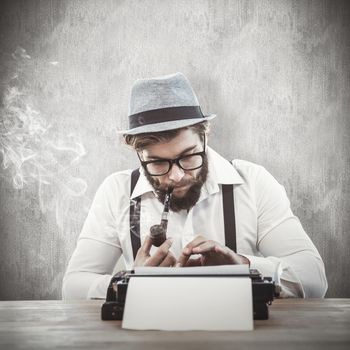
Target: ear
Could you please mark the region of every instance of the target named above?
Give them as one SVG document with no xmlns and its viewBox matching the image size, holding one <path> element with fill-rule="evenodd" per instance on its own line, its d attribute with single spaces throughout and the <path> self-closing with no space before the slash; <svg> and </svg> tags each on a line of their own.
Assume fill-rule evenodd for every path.
<svg viewBox="0 0 350 350">
<path fill-rule="evenodd" d="M 206 130 L 203 134 L 203 141 L 204 151 L 207 151 L 208 139 L 208 133 Z"/>
</svg>

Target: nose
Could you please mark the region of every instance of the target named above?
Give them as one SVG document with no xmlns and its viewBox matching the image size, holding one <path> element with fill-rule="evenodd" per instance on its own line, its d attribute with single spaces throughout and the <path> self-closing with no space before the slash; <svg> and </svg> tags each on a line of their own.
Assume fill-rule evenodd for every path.
<svg viewBox="0 0 350 350">
<path fill-rule="evenodd" d="M 177 164 L 173 164 L 172 168 L 171 169 L 168 174 L 169 180 L 174 181 L 172 182 L 176 183 L 180 182 L 184 175 L 185 174 L 183 169 L 180 168 Z"/>
</svg>

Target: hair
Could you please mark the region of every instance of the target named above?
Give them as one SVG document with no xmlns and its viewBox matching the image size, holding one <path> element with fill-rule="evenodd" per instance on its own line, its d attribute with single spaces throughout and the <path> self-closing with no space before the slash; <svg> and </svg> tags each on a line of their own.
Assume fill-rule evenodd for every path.
<svg viewBox="0 0 350 350">
<path fill-rule="evenodd" d="M 192 125 L 181 128 L 163 131 L 151 133 L 143 133 L 134 135 L 126 134 L 123 135 L 125 143 L 130 146 L 134 148 L 135 150 L 139 151 L 143 149 L 148 146 L 164 142 L 168 142 L 177 136 L 181 131 L 186 130 L 192 130 L 195 134 L 199 135 L 200 138 L 203 142 L 204 134 L 209 134 L 209 127 L 210 125 L 208 121 L 197 123 Z"/>
</svg>

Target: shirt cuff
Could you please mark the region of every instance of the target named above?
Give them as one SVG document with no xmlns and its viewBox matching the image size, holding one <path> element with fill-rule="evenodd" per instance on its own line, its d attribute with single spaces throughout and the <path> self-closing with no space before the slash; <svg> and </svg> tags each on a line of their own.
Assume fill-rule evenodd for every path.
<svg viewBox="0 0 350 350">
<path fill-rule="evenodd" d="M 275 283 L 277 285 L 281 287 L 280 297 L 284 298 L 291 297 L 296 297 L 305 298 L 305 293 L 303 287 L 300 281 L 293 271 L 287 266 L 283 266 L 282 261 L 278 258 L 270 256 L 268 257 L 259 257 L 241 254 L 240 254 L 250 260 L 250 269 L 257 269 L 261 273 L 263 277 L 271 277 Z"/>
<path fill-rule="evenodd" d="M 249 255 L 243 254 L 239 254 L 247 258 L 250 262 L 250 268 L 253 269 L 257 269 L 263 276 L 264 277 L 270 277 L 274 280 L 276 284 L 280 284 L 280 278 L 282 273 L 282 269 L 280 260 L 274 257 L 260 257 Z"/>
<path fill-rule="evenodd" d="M 101 275 L 95 279 L 91 285 L 87 294 L 87 299 L 106 299 L 107 291 L 109 285 L 112 277 L 111 275 Z"/>
</svg>

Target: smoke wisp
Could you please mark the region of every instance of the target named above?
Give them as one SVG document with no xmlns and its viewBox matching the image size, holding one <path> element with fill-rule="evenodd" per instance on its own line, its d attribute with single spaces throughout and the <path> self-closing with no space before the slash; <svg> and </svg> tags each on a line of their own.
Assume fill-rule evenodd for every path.
<svg viewBox="0 0 350 350">
<path fill-rule="evenodd" d="M 33 101 L 29 83 L 26 74 L 32 68 L 35 63 L 23 48 L 19 48 L 12 54 L 11 61 L 12 71 L 8 80 L 3 88 L 3 94 L 0 109 L 0 153 L 2 157 L 2 177 L 10 177 L 14 187 L 21 190 L 27 185 L 34 184 L 38 186 L 38 195 L 42 212 L 53 211 L 56 216 L 56 222 L 60 229 L 65 230 L 71 223 L 72 217 L 70 213 L 72 204 L 77 197 L 86 201 L 85 192 L 87 188 L 87 183 L 84 179 L 74 176 L 73 173 L 81 159 L 86 153 L 85 148 L 74 133 L 62 134 L 55 130 L 36 107 Z M 59 62 L 51 62 L 52 66 L 56 66 Z"/>
</svg>

